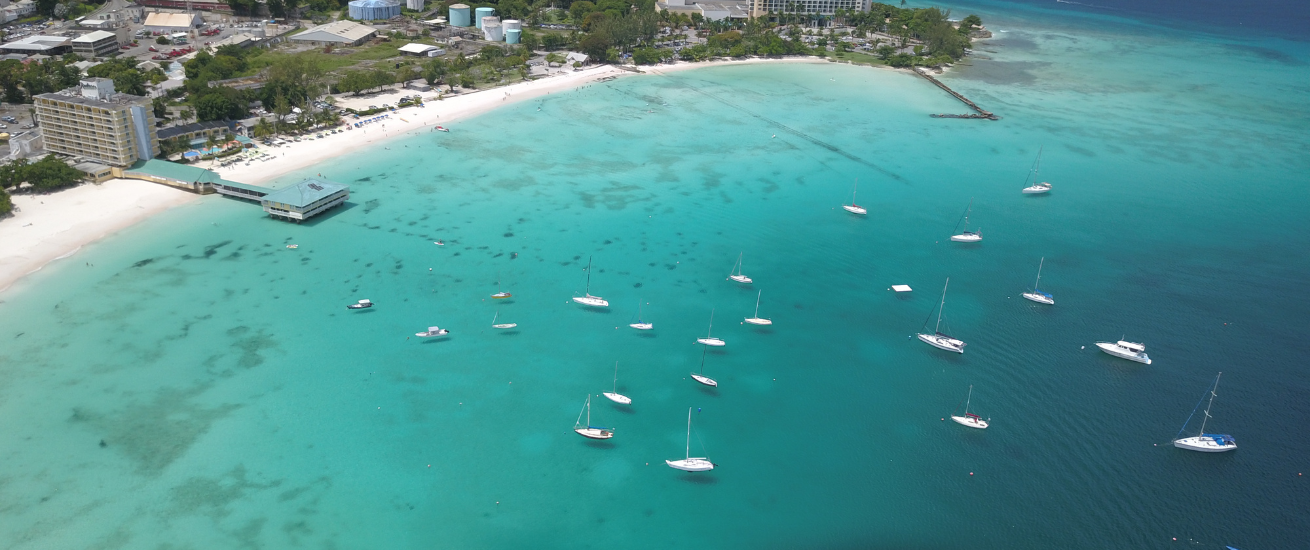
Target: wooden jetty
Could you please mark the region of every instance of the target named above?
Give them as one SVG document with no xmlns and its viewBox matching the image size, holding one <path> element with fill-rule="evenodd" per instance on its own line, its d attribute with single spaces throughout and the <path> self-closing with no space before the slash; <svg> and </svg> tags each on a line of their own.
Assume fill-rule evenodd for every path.
<svg viewBox="0 0 1310 550">
<path fill-rule="evenodd" d="M 934 118 L 986 119 L 991 120 L 999 120 L 1000 117 L 990 112 L 983 109 L 967 98 L 955 91 L 924 71 L 915 68 L 914 72 L 918 74 L 950 94 L 976 112 L 978 114 L 936 114 L 930 115 Z"/>
</svg>

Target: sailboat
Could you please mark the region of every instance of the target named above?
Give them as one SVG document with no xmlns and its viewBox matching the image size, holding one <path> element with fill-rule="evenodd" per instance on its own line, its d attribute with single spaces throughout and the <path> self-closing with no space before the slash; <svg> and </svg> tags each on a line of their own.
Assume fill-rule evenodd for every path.
<svg viewBox="0 0 1310 550">
<path fill-rule="evenodd" d="M 498 271 L 498 275 L 497 284 L 498 292 L 491 295 L 492 299 L 503 299 L 510 298 L 513 294 L 506 292 L 502 292 L 501 287 L 500 275 Z"/>
<path fill-rule="evenodd" d="M 607 439 L 612 438 L 614 434 L 612 428 L 597 427 L 590 424 L 590 395 L 588 395 L 584 408 L 587 420 L 585 426 L 581 423 L 583 412 L 580 411 L 580 415 L 575 423 L 574 431 L 580 435 L 592 439 Z"/>
<path fill-rule="evenodd" d="M 598 296 L 589 295 L 589 284 L 592 262 L 590 256 L 587 270 L 586 289 L 584 297 L 573 296 L 573 301 L 583 305 L 595 307 L 608 307 L 608 301 Z"/>
<path fill-rule="evenodd" d="M 1205 410 L 1202 424 L 1198 435 L 1193 437 L 1180 438 L 1192 416 L 1190 416 L 1178 433 L 1173 443 L 1175 447 L 1183 449 L 1201 452 L 1223 452 L 1236 449 L 1237 445 L 1233 436 L 1224 434 L 1211 434 L 1205 433 L 1205 425 L 1210 417 L 1210 410 L 1213 404 L 1213 399 L 1217 396 L 1216 392 L 1219 379 L 1222 373 L 1218 374 L 1210 392 L 1209 402 Z M 1200 402 L 1195 406 L 1199 408 Z M 1196 414 L 1194 409 L 1192 415 Z"/>
<path fill-rule="evenodd" d="M 718 347 L 725 346 L 726 342 L 720 338 L 712 337 L 712 326 L 714 314 L 714 310 L 712 309 L 707 336 L 704 338 L 698 338 L 695 342 L 708 346 L 713 346 Z"/>
<path fill-rule="evenodd" d="M 1052 295 L 1048 293 L 1042 292 L 1037 288 L 1040 281 L 1041 270 L 1044 263 L 1044 256 L 1039 263 L 1039 269 L 1034 287 L 1032 291 L 1022 293 L 1022 296 L 1027 299 L 1032 301 L 1049 305 L 1054 305 L 1054 300 Z"/>
<path fill-rule="evenodd" d="M 761 318 L 758 315 L 759 302 L 762 295 L 762 289 L 757 295 L 757 303 L 755 309 L 754 317 L 745 318 L 744 322 L 755 325 L 764 326 L 772 325 L 771 319 Z"/>
<path fill-rule="evenodd" d="M 703 351 L 702 359 L 699 372 L 697 373 L 691 373 L 692 378 L 697 382 L 712 387 L 717 387 L 718 385 L 717 381 L 713 379 L 703 375 L 703 370 L 706 352 L 708 351 L 706 347 Z"/>
<path fill-rule="evenodd" d="M 493 322 L 492 327 L 498 329 L 509 329 L 517 327 L 517 323 L 511 323 L 497 324 L 496 322 L 498 318 L 498 310 L 493 318 Z"/>
<path fill-rule="evenodd" d="M 708 458 L 700 457 L 690 457 L 689 450 L 689 446 L 691 419 L 691 409 L 689 406 L 688 417 L 686 447 L 685 454 L 685 458 L 681 460 L 666 460 L 666 464 L 672 468 L 690 472 L 701 472 L 713 470 L 715 466 Z"/>
<path fill-rule="evenodd" d="M 446 336 L 451 332 L 447 329 L 443 329 L 437 326 L 430 326 L 427 331 L 414 334 L 419 337 L 427 337 Z"/>
<path fill-rule="evenodd" d="M 963 416 L 951 416 L 952 420 L 967 427 L 981 429 L 986 429 L 989 425 L 988 421 L 983 420 L 980 416 L 968 412 L 971 401 L 972 384 L 970 387 L 965 409 Z"/>
<path fill-rule="evenodd" d="M 629 405 L 633 402 L 628 396 L 617 393 L 617 376 L 618 362 L 616 361 L 613 387 L 613 391 L 603 393 L 604 396 L 613 401 L 620 404 Z"/>
<path fill-rule="evenodd" d="M 1039 182 L 1039 171 L 1042 149 L 1043 148 L 1039 148 L 1039 153 L 1029 176 L 1033 184 L 1022 189 L 1022 194 L 1037 194 L 1046 193 L 1051 190 L 1052 186 L 1049 182 Z M 1024 183 L 1028 183 L 1028 178 Z"/>
<path fill-rule="evenodd" d="M 364 309 L 371 308 L 374 304 L 368 299 L 362 299 L 355 304 L 351 304 L 345 307 L 353 310 L 360 309 Z"/>
<path fill-rule="evenodd" d="M 1096 346 L 1106 353 L 1118 357 L 1146 364 L 1151 364 L 1151 360 L 1145 352 L 1145 344 L 1129 342 L 1121 340 L 1114 343 L 1106 342 L 1097 342 Z"/>
<path fill-rule="evenodd" d="M 982 236 L 981 229 L 974 233 L 968 230 L 969 223 L 968 218 L 971 211 L 971 206 L 973 201 L 972 198 L 962 219 L 964 226 L 964 231 L 951 237 L 951 241 L 958 242 L 975 243 L 982 241 Z M 958 221 L 956 228 L 961 224 Z"/>
<path fill-rule="evenodd" d="M 858 178 L 857 178 L 854 185 L 852 195 L 852 202 L 848 205 L 842 205 L 843 209 L 851 213 L 858 215 L 866 215 L 867 211 L 865 208 L 860 206 L 855 203 L 855 198 L 858 187 Z"/>
<path fill-rule="evenodd" d="M 752 284 L 752 279 L 741 273 L 742 255 L 740 252 L 738 261 L 734 266 L 734 268 L 728 279 L 743 284 Z"/>
<path fill-rule="evenodd" d="M 949 282 L 949 278 L 947 278 L 940 304 L 938 310 L 937 326 L 932 334 L 922 333 L 917 334 L 918 339 L 937 348 L 962 354 L 967 343 L 940 332 L 940 328 L 942 313 L 944 306 L 944 299 Z M 926 326 L 926 319 L 924 325 Z"/>
<path fill-rule="evenodd" d="M 630 327 L 639 330 L 653 330 L 653 323 L 643 322 L 641 312 L 642 305 L 639 300 L 639 309 L 637 317 L 637 322 L 628 324 Z"/>
</svg>

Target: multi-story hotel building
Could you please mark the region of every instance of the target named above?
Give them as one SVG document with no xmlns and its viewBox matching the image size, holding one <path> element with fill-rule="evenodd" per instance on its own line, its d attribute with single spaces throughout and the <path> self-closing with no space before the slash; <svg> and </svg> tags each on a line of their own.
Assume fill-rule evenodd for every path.
<svg viewBox="0 0 1310 550">
<path fill-rule="evenodd" d="M 42 133 L 45 149 L 50 152 L 88 158 L 113 166 L 126 167 L 138 161 L 152 158 L 160 152 L 151 100 L 145 97 L 115 93 L 112 80 L 101 78 L 90 78 L 82 81 L 80 87 L 53 93 L 37 95 L 34 99 L 38 122 Z"/>
<path fill-rule="evenodd" d="M 873 0 L 750 0 L 750 12 L 752 17 L 759 17 L 774 13 L 822 14 L 829 15 L 834 14 L 838 8 L 851 11 L 869 11 Z"/>
</svg>

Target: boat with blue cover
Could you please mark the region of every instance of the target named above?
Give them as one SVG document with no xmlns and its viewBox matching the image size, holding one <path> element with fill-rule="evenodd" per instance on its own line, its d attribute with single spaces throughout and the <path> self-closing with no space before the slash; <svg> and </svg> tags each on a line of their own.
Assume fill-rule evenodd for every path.
<svg viewBox="0 0 1310 550">
<path fill-rule="evenodd" d="M 1173 442 L 1175 447 L 1187 450 L 1212 453 L 1229 451 L 1238 448 L 1234 437 L 1227 434 L 1217 434 L 1205 433 L 1206 422 L 1211 418 L 1210 412 L 1216 393 L 1218 383 L 1222 373 L 1218 374 L 1213 386 L 1209 391 L 1209 402 L 1205 410 L 1201 427 L 1198 435 L 1191 437 L 1180 437 L 1202 402 L 1198 402 L 1196 407 L 1176 436 Z M 1201 401 L 1205 401 L 1205 395 Z"/>
</svg>

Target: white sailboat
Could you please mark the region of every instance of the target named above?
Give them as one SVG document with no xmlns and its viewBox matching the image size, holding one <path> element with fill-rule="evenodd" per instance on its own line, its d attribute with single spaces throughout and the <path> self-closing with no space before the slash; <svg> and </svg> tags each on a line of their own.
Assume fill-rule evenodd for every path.
<svg viewBox="0 0 1310 550">
<path fill-rule="evenodd" d="M 1050 305 L 1054 305 L 1054 300 L 1052 295 L 1048 293 L 1040 291 L 1038 288 L 1040 281 L 1041 270 L 1044 263 L 1044 256 L 1039 263 L 1039 269 L 1034 287 L 1032 291 L 1022 293 L 1023 297 L 1029 300 L 1040 303 Z"/>
<path fill-rule="evenodd" d="M 608 307 L 608 301 L 598 296 L 589 295 L 589 283 L 591 271 L 592 261 L 590 256 L 587 270 L 586 286 L 585 295 L 581 297 L 575 296 L 571 299 L 577 303 L 588 306 L 595 307 Z"/>
<path fill-rule="evenodd" d="M 858 215 L 867 215 L 867 210 L 863 207 L 857 205 L 855 201 L 856 192 L 858 188 L 858 178 L 857 178 L 854 185 L 852 195 L 852 202 L 848 205 L 842 205 L 843 209 L 851 213 Z"/>
<path fill-rule="evenodd" d="M 751 284 L 753 280 L 741 273 L 742 253 L 739 253 L 739 257 L 738 261 L 734 266 L 734 268 L 728 279 L 743 284 Z"/>
<path fill-rule="evenodd" d="M 759 304 L 762 293 L 762 289 L 757 295 L 757 303 L 755 309 L 754 317 L 745 318 L 744 322 L 755 325 L 762 326 L 767 326 L 772 325 L 771 319 L 761 318 L 758 315 Z"/>
<path fill-rule="evenodd" d="M 498 310 L 493 318 L 492 327 L 498 329 L 509 329 L 517 327 L 517 323 L 509 323 L 497 324 L 496 322 L 498 319 Z"/>
<path fill-rule="evenodd" d="M 1209 402 L 1205 410 L 1202 424 L 1198 435 L 1193 437 L 1177 437 L 1182 435 L 1192 417 L 1190 416 L 1178 433 L 1173 443 L 1175 447 L 1187 450 L 1212 453 L 1229 451 L 1238 448 L 1233 436 L 1225 434 L 1213 434 L 1205 433 L 1206 422 L 1211 418 L 1210 411 L 1216 396 L 1217 386 L 1222 372 L 1218 374 L 1213 386 L 1210 390 Z M 1194 409 L 1192 415 L 1196 414 Z M 1199 401 L 1196 408 L 1199 408 Z"/>
<path fill-rule="evenodd" d="M 680 460 L 666 460 L 666 464 L 670 467 L 676 469 L 691 472 L 701 472 L 713 470 L 715 466 L 708 458 L 702 457 L 690 457 L 689 448 L 691 417 L 691 409 L 689 406 L 688 417 L 686 446 L 685 453 L 685 458 Z"/>
<path fill-rule="evenodd" d="M 1039 182 L 1039 171 L 1042 149 L 1043 148 L 1039 148 L 1039 153 L 1034 165 L 1025 181 L 1026 185 L 1031 178 L 1032 185 L 1022 188 L 1022 194 L 1040 194 L 1049 192 L 1052 186 L 1049 182 Z"/>
<path fill-rule="evenodd" d="M 971 206 L 973 201 L 972 198 L 962 219 L 964 226 L 964 231 L 951 237 L 951 240 L 955 242 L 975 243 L 982 241 L 982 234 L 980 229 L 974 232 L 968 230 L 969 222 L 968 218 L 971 211 Z M 958 221 L 956 228 L 961 224 Z"/>
<path fill-rule="evenodd" d="M 703 375 L 703 370 L 707 348 L 703 349 L 702 360 L 700 365 L 700 369 L 698 373 L 690 373 L 691 377 L 697 382 L 707 386 L 716 387 L 718 386 L 717 381 L 709 377 Z"/>
<path fill-rule="evenodd" d="M 1114 343 L 1106 342 L 1097 342 L 1096 346 L 1106 353 L 1118 357 L 1150 365 L 1152 361 L 1146 353 L 1144 344 L 1129 342 L 1121 340 Z"/>
<path fill-rule="evenodd" d="M 951 416 L 952 420 L 967 427 L 981 429 L 985 429 L 989 426 L 989 422 L 983 419 L 979 416 L 975 414 L 969 413 L 969 406 L 971 402 L 971 396 L 972 386 L 971 384 L 963 416 Z"/>
<path fill-rule="evenodd" d="M 414 335 L 421 337 L 431 337 L 444 336 L 448 335 L 450 331 L 446 329 L 442 329 L 437 326 L 430 326 L 427 331 L 423 332 L 419 332 Z"/>
<path fill-rule="evenodd" d="M 617 392 L 617 375 L 618 363 L 616 360 L 613 387 L 613 391 L 603 393 L 604 396 L 617 403 L 625 405 L 629 405 L 633 402 L 630 398 Z"/>
<path fill-rule="evenodd" d="M 628 324 L 630 327 L 639 330 L 653 330 L 653 323 L 645 322 L 642 319 L 641 311 L 642 309 L 642 304 L 639 300 L 639 310 L 637 316 L 637 322 Z"/>
<path fill-rule="evenodd" d="M 348 310 L 349 309 L 355 310 L 360 309 L 364 309 L 371 308 L 374 304 L 368 299 L 361 299 L 357 303 L 346 306 Z"/>
<path fill-rule="evenodd" d="M 583 412 L 580 412 L 579 418 L 575 423 L 574 431 L 580 435 L 592 439 L 609 439 L 614 436 L 613 429 L 609 428 L 592 426 L 590 423 L 590 395 L 588 395 L 584 408 L 587 420 L 585 425 L 581 423 Z"/>
<path fill-rule="evenodd" d="M 501 290 L 501 286 L 500 275 L 498 271 L 498 275 L 497 284 L 498 292 L 491 295 L 492 299 L 504 299 L 512 297 L 512 294 Z"/>
<path fill-rule="evenodd" d="M 941 301 L 937 309 L 938 315 L 936 327 L 933 334 L 923 333 L 917 334 L 918 339 L 937 348 L 962 354 L 967 343 L 960 340 L 940 332 L 940 328 L 942 313 L 944 306 L 944 299 L 949 282 L 949 278 L 947 278 L 943 291 Z M 926 319 L 924 325 L 926 326 Z"/>
<path fill-rule="evenodd" d="M 714 310 L 712 309 L 709 325 L 709 328 L 707 332 L 707 337 L 703 338 L 698 338 L 696 342 L 703 345 L 719 347 L 727 345 L 725 341 L 716 337 L 712 337 L 712 326 L 714 314 Z"/>
</svg>

